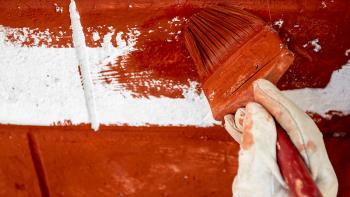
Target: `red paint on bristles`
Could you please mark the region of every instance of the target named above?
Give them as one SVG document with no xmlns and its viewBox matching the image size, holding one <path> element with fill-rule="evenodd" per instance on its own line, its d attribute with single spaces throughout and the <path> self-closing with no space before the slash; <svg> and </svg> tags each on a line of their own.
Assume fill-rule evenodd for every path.
<svg viewBox="0 0 350 197">
<path fill-rule="evenodd" d="M 202 81 L 202 85 L 204 92 L 207 96 L 210 105 L 215 119 L 222 120 L 224 115 L 231 113 L 253 99 L 253 95 L 251 91 L 245 91 L 251 87 L 251 84 L 256 78 L 265 78 L 273 82 L 277 82 L 293 61 L 294 56 L 281 41 L 277 33 L 260 18 L 250 13 L 239 8 L 219 6 L 215 6 L 206 9 L 193 15 L 190 19 L 185 34 L 186 45 L 191 56 L 197 68 L 197 71 Z"/>
<path fill-rule="evenodd" d="M 215 7 L 208 8 L 192 16 L 185 32 L 186 44 L 189 51 L 197 67 L 198 73 L 202 79 L 206 79 L 209 76 L 221 65 L 227 60 L 230 55 L 234 53 L 245 43 L 265 26 L 265 22 L 257 16 L 238 8 L 231 7 L 213 6 Z"/>
<path fill-rule="evenodd" d="M 202 80 L 202 87 L 211 107 L 214 118 L 218 120 L 222 120 L 224 115 L 235 112 L 238 107 L 243 107 L 248 102 L 254 100 L 252 88 L 252 82 L 259 78 L 264 78 L 276 83 L 283 74 L 292 63 L 294 59 L 293 53 L 289 51 L 280 39 L 278 35 L 271 27 L 266 25 L 262 19 L 250 13 L 239 8 L 220 6 L 215 6 L 211 8 L 207 8 L 191 17 L 185 35 L 186 45 L 193 60 L 197 67 L 200 76 Z M 298 151 L 280 126 L 277 125 L 278 142 L 282 148 L 276 151 L 280 169 L 293 196 L 322 196 L 316 185 L 311 177 L 309 172 Z M 302 186 L 296 186 L 295 181 L 300 181 Z"/>
</svg>

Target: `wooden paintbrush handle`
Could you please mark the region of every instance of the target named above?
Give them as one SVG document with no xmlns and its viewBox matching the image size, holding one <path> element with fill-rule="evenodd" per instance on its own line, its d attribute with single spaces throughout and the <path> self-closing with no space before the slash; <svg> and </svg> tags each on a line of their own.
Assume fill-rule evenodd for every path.
<svg viewBox="0 0 350 197">
<path fill-rule="evenodd" d="M 323 197 L 319 190 L 312 178 L 309 170 L 301 156 L 299 152 L 291 141 L 289 137 L 282 127 L 278 124 L 276 125 L 277 131 L 277 161 L 282 175 L 284 179 L 288 186 L 292 196 L 301 197 L 301 196 L 306 197 Z"/>
</svg>

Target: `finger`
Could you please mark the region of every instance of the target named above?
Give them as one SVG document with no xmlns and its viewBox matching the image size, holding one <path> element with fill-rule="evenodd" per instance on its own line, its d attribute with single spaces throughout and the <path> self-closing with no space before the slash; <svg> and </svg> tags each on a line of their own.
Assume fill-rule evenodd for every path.
<svg viewBox="0 0 350 197">
<path fill-rule="evenodd" d="M 263 107 L 256 103 L 248 103 L 244 112 L 243 127 L 243 137 L 241 145 L 241 149 L 239 155 L 239 167 L 233 185 L 233 192 L 235 196 L 250 196 L 258 194 L 260 196 L 270 196 L 285 193 L 284 183 L 279 171 L 276 160 L 276 132 L 273 119 Z M 239 120 L 239 116 L 243 114 L 242 111 L 236 113 L 238 122 Z"/>
<path fill-rule="evenodd" d="M 310 168 L 310 162 L 308 149 L 305 148 L 305 146 L 308 142 L 308 141 L 312 142 L 312 139 L 307 139 L 312 136 L 304 135 L 304 131 L 318 131 L 317 127 L 314 123 L 309 116 L 298 107 L 281 93 L 272 83 L 268 81 L 263 79 L 259 79 L 254 82 L 254 96 L 255 100 L 263 105 L 275 118 L 288 134 L 294 144 L 299 150 L 305 161 Z M 316 133 L 316 132 L 312 135 L 320 135 Z"/>
<path fill-rule="evenodd" d="M 276 178 L 280 184 L 280 185 L 285 186 L 285 184 L 280 173 L 276 160 L 276 144 L 277 136 L 275 124 L 273 119 L 271 115 L 266 111 L 264 107 L 257 103 L 250 102 L 246 106 L 246 113 L 243 124 L 243 134 L 242 139 L 241 148 L 247 152 L 254 152 L 256 159 L 260 160 L 260 164 L 268 167 L 270 175 Z"/>
<path fill-rule="evenodd" d="M 241 108 L 237 109 L 237 110 L 235 114 L 235 122 L 236 126 L 238 129 L 238 130 L 242 132 L 243 130 L 243 123 L 246 113 L 245 114 L 245 110 L 244 108 Z"/>
<path fill-rule="evenodd" d="M 242 135 L 241 131 L 237 128 L 234 118 L 235 117 L 231 114 L 227 114 L 229 115 L 224 116 L 224 122 L 225 120 L 224 126 L 225 128 L 231 136 L 237 143 L 241 144 L 242 139 Z"/>
<path fill-rule="evenodd" d="M 243 124 L 243 146 L 246 147 L 245 149 L 249 148 L 253 144 L 257 143 L 256 145 L 264 148 L 264 152 L 271 152 L 272 155 L 275 155 L 276 133 L 275 125 L 272 117 L 260 104 L 251 102 L 246 105 L 246 113 Z"/>
<path fill-rule="evenodd" d="M 254 82 L 254 96 L 255 100 L 264 106 L 275 118 L 288 134 L 293 143 L 298 149 L 311 172 L 313 178 L 316 182 L 323 195 L 328 196 L 335 196 L 337 191 L 338 185 L 337 179 L 333 168 L 329 160 L 325 147 L 322 135 L 317 126 L 309 116 L 286 97 L 270 82 L 266 80 L 260 79 Z"/>
<path fill-rule="evenodd" d="M 333 197 L 337 196 L 338 190 L 338 181 L 335 173 L 329 160 L 327 161 L 318 161 L 321 162 L 325 165 L 322 166 L 323 169 L 319 172 L 316 182 L 318 186 L 318 187 L 323 195 L 323 196 L 328 197 Z"/>
</svg>

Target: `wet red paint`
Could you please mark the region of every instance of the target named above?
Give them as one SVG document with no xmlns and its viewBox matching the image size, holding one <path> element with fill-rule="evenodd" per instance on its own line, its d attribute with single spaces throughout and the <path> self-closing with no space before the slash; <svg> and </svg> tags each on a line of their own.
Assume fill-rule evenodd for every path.
<svg viewBox="0 0 350 197">
<path fill-rule="evenodd" d="M 344 137 L 342 138 L 326 138 L 325 143 L 329 158 L 335 170 L 338 180 L 339 184 L 338 193 L 338 197 L 346 197 L 350 195 L 350 179 L 349 181 L 350 173 L 350 152 L 345 150 L 349 150 L 350 146 L 350 138 L 348 137 Z"/>
<path fill-rule="evenodd" d="M 278 30 L 281 36 L 290 49 L 296 54 L 294 63 L 283 77 L 278 84 L 279 88 L 284 89 L 291 89 L 308 87 L 319 88 L 325 87 L 328 83 L 331 75 L 334 70 L 338 69 L 348 61 L 349 57 L 345 57 L 345 51 L 350 47 L 350 19 L 349 8 L 346 1 L 324 1 L 327 7 L 323 8 L 321 1 L 305 1 L 290 5 L 289 9 L 284 10 L 272 5 L 270 13 L 271 19 L 268 10 L 253 10 L 266 20 L 272 23 L 280 19 L 284 21 L 281 29 L 274 25 L 275 29 Z M 310 45 L 303 47 L 308 42 L 318 38 L 321 49 L 318 53 L 314 51 L 314 47 Z"/>
<path fill-rule="evenodd" d="M 111 70 L 121 74 L 111 78 L 107 73 L 101 73 L 101 80 L 108 82 L 113 85 L 110 80 L 116 80 L 128 89 L 134 92 L 135 96 L 144 96 L 153 95 L 158 96 L 181 97 L 180 89 L 172 88 L 174 84 L 188 84 L 188 79 L 197 81 L 198 77 L 195 68 L 189 57 L 184 45 L 181 32 L 178 40 L 163 29 L 168 28 L 174 31 L 184 29 L 184 22 L 180 21 L 178 26 L 172 26 L 167 22 L 175 16 L 182 16 L 187 18 L 199 8 L 219 1 L 187 1 L 185 7 L 183 1 L 167 0 L 159 2 L 149 1 L 114 1 L 110 0 L 98 1 L 76 1 L 80 12 L 88 46 L 93 47 L 100 47 L 102 39 L 94 43 L 91 32 L 87 30 L 88 26 L 97 29 L 102 38 L 108 31 L 104 28 L 98 29 L 102 25 L 111 25 L 119 31 L 127 32 L 129 28 L 136 27 L 141 33 L 135 51 L 126 58 L 126 69 L 116 69 L 114 65 L 106 65 Z M 320 1 L 274 1 L 268 6 L 265 2 L 247 1 L 234 1 L 247 9 L 260 14 L 265 20 L 270 21 L 268 9 L 270 6 L 271 22 L 281 18 L 285 21 L 280 32 L 296 56 L 295 62 L 279 83 L 279 88 L 288 89 L 307 87 L 324 87 L 328 82 L 332 72 L 345 63 L 347 59 L 344 54 L 346 47 L 350 47 L 350 10 L 346 0 L 331 2 L 326 0 L 327 8 L 322 9 Z M 208 132 L 219 136 L 202 135 L 195 127 L 183 128 L 177 131 L 172 127 L 162 128 L 170 134 L 165 140 L 160 133 L 160 129 L 154 129 L 153 133 L 157 138 L 153 140 L 151 134 L 153 127 L 147 128 L 137 128 L 123 127 L 117 138 L 109 136 L 100 138 L 98 142 L 92 142 L 93 138 L 86 140 L 72 148 L 63 160 L 52 154 L 46 154 L 51 161 L 57 161 L 56 166 L 52 166 L 48 163 L 47 171 L 53 177 L 57 176 L 56 183 L 61 185 L 63 189 L 73 191 L 71 185 L 65 185 L 64 178 L 70 179 L 69 175 L 62 178 L 64 174 L 49 170 L 61 165 L 63 171 L 66 164 L 72 161 L 70 156 L 80 156 L 79 147 L 84 146 L 86 151 L 82 155 L 90 154 L 89 149 L 94 150 L 94 158 L 83 157 L 88 161 L 98 162 L 99 156 L 104 157 L 99 150 L 106 151 L 104 140 L 116 139 L 123 151 L 129 150 L 127 145 L 132 144 L 139 139 L 139 135 L 144 134 L 143 138 L 152 142 L 144 150 L 141 143 L 135 145 L 139 145 L 139 157 L 134 156 L 129 158 L 123 153 L 114 154 L 110 158 L 117 158 L 121 155 L 128 159 L 123 165 L 137 177 L 141 176 L 142 172 L 139 164 L 146 153 L 156 153 L 158 143 L 168 142 L 175 149 L 186 151 L 199 146 L 196 141 L 188 143 L 186 138 L 209 140 L 204 145 L 220 148 L 219 144 L 229 140 L 224 131 L 216 128 L 207 128 Z M 0 25 L 17 28 L 28 27 L 42 32 L 49 28 L 50 34 L 59 35 L 60 30 L 66 32 L 59 41 L 53 39 L 52 44 L 44 42 L 49 47 L 69 47 L 72 43 L 68 6 L 70 1 L 48 1 L 31 0 L 7 1 L 1 0 L 0 5 Z M 331 119 L 323 119 L 316 115 L 313 116 L 326 138 L 327 150 L 337 173 L 340 185 L 340 196 L 349 196 L 349 182 L 350 157 L 348 151 L 341 151 L 349 149 L 350 117 L 339 115 L 333 113 Z M 198 190 L 204 194 L 210 194 L 214 181 L 216 194 L 223 194 L 230 195 L 230 185 L 237 166 L 230 167 L 232 163 L 237 164 L 231 161 L 224 165 L 230 173 L 223 175 L 215 171 L 211 173 L 209 179 L 202 171 L 210 167 L 210 162 L 198 168 L 191 168 L 193 174 L 198 175 L 196 180 L 189 182 L 178 182 L 169 179 L 169 185 L 173 190 L 183 187 L 181 183 L 185 183 L 186 189 L 182 190 L 182 194 L 190 194 Z M 73 129 L 79 131 L 83 135 L 93 135 L 88 133 L 88 126 L 80 127 L 62 127 L 56 128 L 56 134 L 50 133 L 54 127 L 47 127 L 39 129 L 47 133 L 48 137 L 41 135 L 43 146 L 52 148 L 58 154 L 66 154 L 60 149 L 55 149 L 56 141 L 64 138 L 70 140 L 68 144 L 72 145 L 71 134 L 64 137 L 60 137 L 62 131 Z M 303 44 L 318 37 L 322 48 L 320 53 L 316 53 L 309 47 L 303 48 Z M 91 182 L 75 182 L 80 189 L 91 189 L 95 179 L 89 174 Z M 159 80 L 166 85 L 161 85 L 160 89 L 140 84 L 144 81 Z M 233 159 L 237 159 L 237 146 L 229 145 L 221 145 L 227 148 L 234 147 L 228 155 L 234 155 Z M 11 127 L 0 125 L 1 130 L 8 128 L 11 132 L 20 132 L 20 127 Z M 157 157 L 156 160 L 148 160 L 146 165 L 157 164 L 162 161 L 163 157 Z M 63 8 L 63 13 L 57 13 L 54 6 L 55 2 Z M 80 174 L 79 170 L 70 170 L 71 175 L 78 178 Z M 129 79 L 129 74 L 137 72 L 139 78 Z M 191 162 L 206 162 L 206 157 L 201 157 Z M 152 176 L 160 185 L 163 180 L 156 178 L 157 173 L 153 172 Z M 33 46 L 33 41 L 29 40 L 23 44 L 29 46 Z M 16 167 L 12 161 L 9 165 L 2 165 L 5 169 L 9 166 Z M 36 128 L 25 126 L 26 130 L 36 131 Z M 22 185 L 15 185 L 11 184 L 12 188 L 23 188 Z M 156 30 L 154 34 L 147 32 L 152 29 Z M 80 169 L 79 163 L 75 163 L 76 169 Z M 155 183 L 151 182 L 145 182 L 145 186 Z M 161 30 L 156 28 L 161 25 L 165 27 Z M 97 173 L 104 168 L 95 168 Z M 296 21 L 301 28 L 295 28 Z M 170 170 L 162 174 L 169 175 Z M 63 142 L 60 147 L 66 148 Z M 148 70 L 147 75 L 141 73 Z M 61 124 L 69 124 L 69 120 Z M 102 176 L 100 184 L 104 184 Z M 112 143 L 108 148 L 115 147 Z M 129 2 L 134 8 L 129 8 Z M 46 138 L 53 140 L 45 142 Z M 22 152 L 11 158 L 16 158 Z M 134 165 L 128 167 L 129 162 Z M 167 38 L 173 41 L 168 43 Z M 114 43 L 116 38 L 111 38 Z M 78 140 L 80 134 L 76 134 Z M 172 140 L 182 138 L 174 142 Z M 63 161 L 67 163 L 59 164 Z M 287 38 L 291 39 L 288 43 Z"/>
<path fill-rule="evenodd" d="M 317 125 L 324 135 L 324 136 L 333 137 L 349 137 L 350 135 L 350 115 L 343 115 L 342 113 L 334 112 L 329 112 L 328 114 L 329 118 L 324 118 L 317 114 L 311 113 L 309 114 L 313 119 Z"/>
<path fill-rule="evenodd" d="M 106 83 L 113 85 L 113 81 L 117 82 L 127 89 L 132 91 L 136 97 L 142 96 L 146 97 L 150 95 L 155 96 L 182 97 L 182 86 L 189 86 L 189 81 L 194 81 L 198 80 L 197 72 L 184 44 L 183 31 L 185 27 L 186 19 L 199 9 L 189 5 L 181 6 L 171 5 L 162 9 L 155 7 L 147 10 L 138 8 L 116 9 L 111 12 L 105 12 L 81 13 L 81 20 L 84 27 L 88 46 L 95 47 L 100 47 L 104 37 L 110 30 L 107 28 L 112 26 L 115 31 L 111 41 L 115 47 L 117 44 L 115 38 L 118 32 L 128 33 L 133 28 L 140 32 L 135 47 L 136 50 L 125 56 L 116 58 L 116 65 L 104 65 L 103 72 L 100 73 L 100 79 Z M 98 31 L 100 35 L 100 39 L 94 42 L 92 32 Z M 124 38 L 127 42 L 128 38 L 124 34 Z"/>
<path fill-rule="evenodd" d="M 23 128 L 16 128 L 14 133 L 12 129 L 6 129 L 6 126 L 0 126 L 0 156 L 1 160 L 0 165 L 0 183 L 0 196 L 16 196 L 20 197 L 31 196 L 41 196 L 39 183 L 37 174 L 35 170 L 35 165 L 33 165 L 32 157 L 28 142 L 26 133 L 27 129 Z"/>
<path fill-rule="evenodd" d="M 117 190 L 122 193 L 128 193 L 130 188 L 135 188 L 135 193 L 145 196 L 155 196 L 166 194 L 189 196 L 201 194 L 205 196 L 231 196 L 231 185 L 237 169 L 237 157 L 239 147 L 223 129 L 219 127 L 206 128 L 182 127 L 112 127 L 102 126 L 100 132 L 91 132 L 89 125 L 44 127 L 0 125 L 0 145 L 5 153 L 9 153 L 0 166 L 0 169 L 8 169 L 8 165 L 17 170 L 7 174 L 12 175 L 10 181 L 0 178 L 7 186 L 4 191 L 9 197 L 17 192 L 32 193 L 33 184 L 37 189 L 37 182 L 33 168 L 27 169 L 31 165 L 28 153 L 29 146 L 25 136 L 30 136 L 29 144 L 35 152 L 34 164 L 42 166 L 38 170 L 39 179 L 43 181 L 40 186 L 42 190 L 51 195 L 84 193 L 88 191 L 99 196 L 109 196 Z M 350 152 L 338 150 L 349 150 L 350 144 L 349 137 L 333 137 L 325 136 L 325 142 L 330 159 L 336 171 L 339 182 L 339 196 L 348 196 L 350 192 L 349 187 Z M 25 153 L 27 164 L 23 167 L 23 162 L 13 162 L 13 158 L 17 158 Z M 13 183 L 26 183 L 26 191 L 19 190 Z M 129 180 L 129 183 L 122 184 L 121 180 Z M 25 178 L 31 175 L 29 183 Z M 19 147 L 22 152 L 17 154 Z M 119 176 L 125 179 L 115 179 Z M 14 152 L 18 156 L 11 156 Z M 23 136 L 18 140 L 18 135 Z"/>
<path fill-rule="evenodd" d="M 42 46 L 58 48 L 69 47 L 73 46 L 72 39 L 72 32 L 70 28 L 69 5 L 70 1 L 66 0 L 60 1 L 41 1 L 37 0 L 31 1 L 20 0 L 18 1 L 0 1 L 0 25 L 7 27 L 16 28 L 27 28 L 34 32 L 26 38 L 23 43 L 23 46 Z M 30 36 L 34 36 L 46 31 L 51 38 L 51 42 L 48 42 L 45 36 L 40 39 L 38 43 L 35 43 L 34 38 Z M 20 41 L 20 38 L 16 38 L 14 34 L 10 34 L 6 36 L 9 41 L 16 42 Z M 63 12 L 56 12 L 55 3 L 59 6 L 63 8 Z M 19 33 L 23 31 L 19 29 Z"/>
<path fill-rule="evenodd" d="M 111 81 L 117 81 L 129 90 L 133 91 L 135 96 L 146 96 L 150 95 L 159 96 L 177 97 L 181 96 L 181 89 L 171 88 L 176 84 L 181 85 L 188 84 L 188 80 L 199 80 L 194 66 L 183 43 L 182 32 L 186 22 L 180 21 L 176 27 L 168 22 L 176 16 L 187 18 L 212 2 L 208 1 L 204 2 L 190 1 L 185 2 L 168 1 L 154 5 L 151 1 L 123 3 L 119 2 L 115 3 L 107 1 L 103 5 L 97 1 L 91 6 L 77 2 L 82 18 L 82 23 L 85 28 L 103 25 L 115 27 L 119 31 L 126 32 L 128 28 L 136 27 L 141 33 L 136 46 L 137 50 L 128 55 L 124 61 L 125 68 L 120 68 L 120 61 L 115 65 L 108 65 L 106 72 L 101 73 L 101 80 L 112 85 Z M 256 13 L 267 21 L 272 23 L 281 18 L 284 22 L 282 28 L 275 27 L 293 52 L 296 54 L 295 62 L 290 68 L 278 84 L 279 88 L 286 89 L 309 87 L 324 87 L 328 82 L 333 71 L 340 68 L 348 60 L 344 53 L 350 43 L 350 38 L 346 35 L 350 34 L 348 9 L 345 1 L 327 2 L 327 7 L 323 8 L 319 1 L 304 1 L 297 3 L 287 2 L 273 2 L 269 5 L 265 2 L 243 1 L 231 1 L 238 5 Z M 314 52 L 312 46 L 302 47 L 306 42 L 318 38 L 322 48 L 319 53 Z M 88 46 L 99 47 L 101 41 L 93 42 L 91 33 L 86 32 Z M 161 85 L 149 86 L 143 84 L 143 81 L 159 80 Z M 177 32 L 178 30 L 182 31 L 179 35 L 172 35 L 168 32 Z M 100 30 L 100 38 L 105 35 L 106 31 Z M 130 73 L 136 74 L 132 79 Z M 155 31 L 149 34 L 149 30 Z M 339 17 L 338 13 L 344 17 Z M 177 36 L 178 40 L 173 39 Z"/>
<path fill-rule="evenodd" d="M 99 27 L 104 25 L 113 27 L 118 31 L 127 32 L 128 28 L 137 28 L 141 33 L 135 51 L 126 57 L 126 68 L 122 69 L 115 65 L 107 65 L 106 70 L 110 69 L 111 73 L 101 73 L 100 79 L 106 82 L 117 81 L 133 92 L 135 96 L 146 96 L 151 95 L 158 96 L 181 97 L 181 88 L 172 88 L 174 84 L 183 85 L 188 85 L 188 80 L 198 80 L 197 73 L 184 45 L 182 32 L 177 35 L 170 35 L 169 32 L 177 32 L 184 29 L 185 21 L 180 21 L 177 26 L 167 23 L 176 16 L 188 18 L 202 7 L 225 1 L 189 1 L 183 2 L 168 0 L 156 3 L 152 1 L 106 1 L 90 0 L 89 3 L 77 1 L 78 9 L 80 13 L 86 36 L 87 45 L 91 47 L 100 47 L 103 37 L 108 31 L 107 27 Z M 350 43 L 350 22 L 349 9 L 346 1 L 325 2 L 327 7 L 323 8 L 321 2 L 315 0 L 311 1 L 301 1 L 297 3 L 291 1 L 275 2 L 262 2 L 237 0 L 231 2 L 258 14 L 267 21 L 273 22 L 279 19 L 284 21 L 280 33 L 296 56 L 295 62 L 277 85 L 283 89 L 290 89 L 306 87 L 324 87 L 328 82 L 333 71 L 340 68 L 348 60 L 344 53 Z M 33 0 L 29 2 L 23 1 L 0 1 L 0 24 L 11 27 L 28 27 L 41 33 L 48 29 L 53 38 L 51 44 L 44 40 L 37 44 L 41 47 L 44 43 L 49 47 L 67 47 L 72 46 L 69 12 L 69 1 L 45 1 Z M 315 53 L 310 45 L 303 49 L 304 44 L 315 38 L 319 38 L 322 49 L 319 53 Z M 100 34 L 101 39 L 95 43 L 92 38 L 92 34 L 87 28 L 96 29 Z M 143 81 L 160 81 L 160 85 L 151 86 L 143 85 Z M 54 3 L 63 8 L 63 13 L 56 12 Z M 23 43 L 27 46 L 34 46 L 32 38 Z M 8 39 L 15 41 L 14 35 L 8 35 Z M 135 77 L 130 79 L 130 73 L 135 73 Z M 111 40 L 116 45 L 114 35 Z M 156 32 L 148 33 L 149 29 Z M 66 33 L 60 35 L 61 31 Z M 162 29 L 158 29 L 161 25 Z"/>
<path fill-rule="evenodd" d="M 183 30 L 185 26 L 184 20 L 202 8 L 222 1 L 189 1 L 183 2 L 168 0 L 156 3 L 152 1 L 104 1 L 92 0 L 88 3 L 77 0 L 77 4 L 85 31 L 87 46 L 92 47 L 101 47 L 102 38 L 109 31 L 107 26 L 112 26 L 116 31 L 127 32 L 129 28 L 137 28 L 141 33 L 135 46 L 137 50 L 125 57 L 125 68 L 121 68 L 114 65 L 106 65 L 108 71 L 101 73 L 100 79 L 113 86 L 112 80 L 117 81 L 133 92 L 135 96 L 146 96 L 153 95 L 158 96 L 181 97 L 181 85 L 188 85 L 188 80 L 198 80 L 198 75 L 183 42 Z M 333 71 L 337 69 L 346 62 L 347 58 L 344 53 L 346 49 L 350 44 L 350 21 L 349 8 L 346 1 L 325 1 L 327 7 L 323 8 L 322 4 L 318 1 L 301 1 L 297 3 L 291 1 L 273 2 L 269 5 L 265 2 L 247 1 L 231 1 L 259 15 L 267 21 L 273 22 L 279 19 L 284 21 L 282 28 L 275 27 L 296 56 L 295 62 L 280 81 L 278 85 L 283 89 L 289 89 L 307 87 L 324 87 L 328 82 Z M 29 1 L 21 0 L 17 1 L 0 1 L 0 24 L 7 27 L 18 28 L 28 27 L 35 32 L 43 32 L 48 29 L 49 34 L 53 35 L 52 43 L 43 40 L 37 45 L 45 44 L 49 47 L 67 47 L 72 44 L 69 13 L 69 0 L 55 1 L 44 1 L 34 0 Z M 319 53 L 314 52 L 310 45 L 303 49 L 304 44 L 315 38 L 319 38 L 322 49 Z M 99 32 L 101 39 L 95 42 L 92 38 L 92 33 L 95 29 Z M 145 85 L 144 81 L 159 81 L 159 83 L 153 86 Z M 34 41 L 30 39 L 23 42 L 24 46 L 32 46 Z M 64 9 L 62 13 L 55 11 L 55 3 Z M 54 40 L 60 31 L 66 32 L 58 41 Z M 169 23 L 174 17 L 178 17 L 179 21 Z M 15 41 L 12 34 L 7 36 L 10 40 Z M 116 47 L 115 34 L 111 39 Z M 180 32 L 181 33 L 171 35 L 170 32 Z M 122 61 L 117 59 L 117 65 Z M 129 76 L 135 73 L 135 77 Z M 180 85 L 177 89 L 174 85 Z M 92 28 L 90 32 L 87 28 Z"/>
<path fill-rule="evenodd" d="M 283 128 L 278 125 L 276 128 L 277 130 L 277 152 L 276 156 L 277 158 L 277 162 L 281 172 L 281 174 L 284 178 L 285 181 L 288 186 L 291 196 L 307 196 L 322 197 L 322 195 L 313 179 L 309 170 L 299 152 L 302 150 L 296 148 Z"/>
</svg>

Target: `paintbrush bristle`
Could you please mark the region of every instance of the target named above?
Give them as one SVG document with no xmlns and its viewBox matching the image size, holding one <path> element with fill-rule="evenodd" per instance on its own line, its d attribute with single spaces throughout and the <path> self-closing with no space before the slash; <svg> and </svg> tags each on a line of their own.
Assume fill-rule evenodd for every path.
<svg viewBox="0 0 350 197">
<path fill-rule="evenodd" d="M 225 62 L 227 58 L 242 46 L 246 42 L 258 32 L 260 31 L 265 24 L 263 20 L 256 16 L 246 11 L 239 8 L 223 6 L 216 6 L 207 8 L 191 17 L 187 28 L 185 34 L 186 45 L 194 62 L 195 63 L 199 74 L 202 79 L 205 79 L 211 75 L 215 70 L 219 66 Z"/>
</svg>

